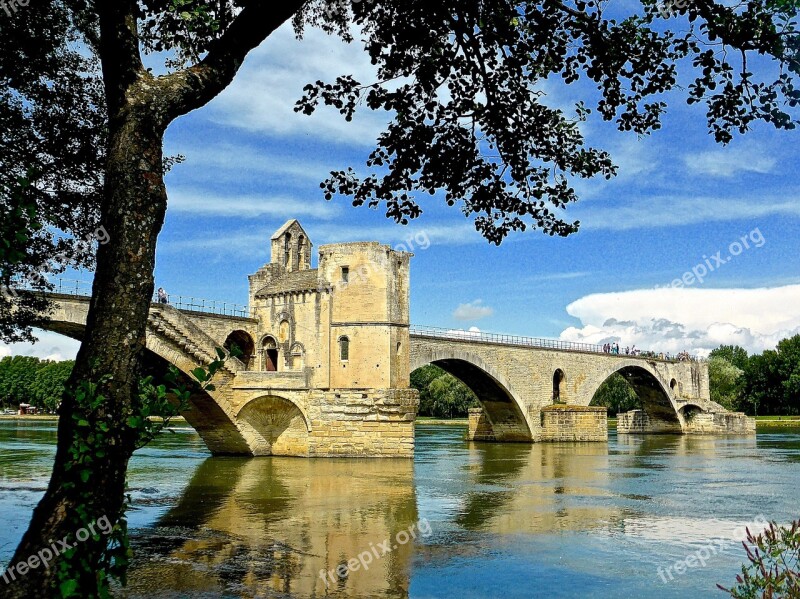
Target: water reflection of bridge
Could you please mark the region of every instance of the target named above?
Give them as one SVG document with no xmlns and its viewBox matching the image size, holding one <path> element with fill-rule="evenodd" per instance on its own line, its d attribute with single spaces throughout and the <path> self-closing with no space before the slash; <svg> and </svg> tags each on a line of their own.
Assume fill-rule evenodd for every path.
<svg viewBox="0 0 800 599">
<path fill-rule="evenodd" d="M 137 556 L 128 593 L 137 597 L 170 594 L 184 595 L 201 590 L 219 595 L 236 589 L 237 596 L 265 596 L 286 593 L 294 597 L 345 597 L 407 597 L 414 557 L 441 564 L 482 551 L 482 539 L 499 535 L 551 535 L 569 531 L 604 531 L 608 534 L 625 533 L 627 524 L 650 516 L 649 510 L 638 508 L 650 497 L 620 497 L 615 480 L 629 470 L 640 470 L 666 449 L 672 459 L 710 460 L 718 453 L 712 438 L 682 437 L 648 437 L 617 444 L 615 458 L 601 444 L 478 444 L 459 441 L 454 430 L 449 441 L 437 449 L 434 443 L 422 441 L 424 467 L 406 460 L 322 460 L 210 458 L 200 465 L 178 503 L 159 520 L 152 531 L 136 532 Z M 368 570 L 358 569 L 327 589 L 319 576 L 414 525 L 422 517 L 430 518 L 432 535 L 421 542 L 408 542 L 370 565 Z M 415 468 L 437 476 L 437 481 L 425 481 L 428 495 L 418 499 L 419 483 L 415 478 Z M 423 426 L 421 436 L 442 435 Z M 423 513 L 418 502 L 422 499 L 429 509 Z M 441 502 L 441 507 L 430 508 L 433 502 Z"/>
</svg>

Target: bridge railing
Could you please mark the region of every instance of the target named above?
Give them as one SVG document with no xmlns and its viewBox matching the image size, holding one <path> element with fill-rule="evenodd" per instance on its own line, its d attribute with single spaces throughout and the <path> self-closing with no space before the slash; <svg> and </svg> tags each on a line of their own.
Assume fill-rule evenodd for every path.
<svg viewBox="0 0 800 599">
<path fill-rule="evenodd" d="M 250 318 L 251 314 L 249 306 L 223 301 L 206 299 L 187 296 L 168 294 L 168 304 L 180 310 L 192 311 L 220 315 Z M 158 303 L 157 292 L 153 298 L 153 303 Z"/>
<path fill-rule="evenodd" d="M 190 296 L 168 294 L 168 304 L 180 310 L 193 311 L 228 316 L 251 317 L 249 306 L 224 301 L 212 300 Z M 52 287 L 48 292 L 77 297 L 92 297 L 92 283 L 87 281 L 59 278 L 49 281 Z M 39 291 L 29 284 L 16 287 L 20 290 Z M 158 303 L 157 292 L 150 301 Z"/>
<path fill-rule="evenodd" d="M 603 349 L 601 345 L 588 344 L 551 339 L 472 331 L 412 325 L 409 330 L 412 335 L 416 335 L 449 339 L 472 341 L 477 341 L 551 349 L 603 353 Z"/>
<path fill-rule="evenodd" d="M 551 339 L 472 331 L 413 325 L 409 328 L 411 334 L 438 338 L 471 341 L 478 341 L 549 349 L 599 353 L 605 353 L 601 345 L 581 343 Z M 178 309 L 227 316 L 251 318 L 252 316 L 249 306 L 230 302 L 178 295 L 168 294 L 168 304 Z M 92 293 L 92 282 L 59 278 L 49 282 L 53 285 L 52 293 L 82 297 L 89 297 Z M 666 358 L 652 352 L 641 352 L 634 357 L 665 360 L 674 362 L 679 361 L 676 357 Z M 24 285 L 17 288 L 23 290 L 33 288 Z M 157 292 L 151 302 L 158 303 Z M 690 360 L 699 361 L 697 357 L 691 355 Z"/>
<path fill-rule="evenodd" d="M 471 331 L 412 325 L 410 329 L 410 334 L 415 335 L 454 340 L 474 341 L 550 349 L 598 353 L 606 353 L 601 345 L 565 341 L 543 338 L 539 338 L 475 331 Z M 663 357 L 653 352 L 640 352 L 636 354 L 611 354 L 633 357 L 662 360 L 673 362 L 682 361 L 675 357 Z M 689 361 L 700 361 L 696 356 L 690 356 Z"/>
<path fill-rule="evenodd" d="M 52 288 L 45 291 L 49 293 L 55 293 L 63 295 L 83 297 L 90 297 L 92 294 L 92 283 L 87 281 L 58 278 L 48 282 Z M 29 291 L 38 292 L 42 291 L 41 286 L 34 286 L 31 281 L 27 280 L 21 284 L 15 285 L 14 289 L 18 291 Z"/>
</svg>

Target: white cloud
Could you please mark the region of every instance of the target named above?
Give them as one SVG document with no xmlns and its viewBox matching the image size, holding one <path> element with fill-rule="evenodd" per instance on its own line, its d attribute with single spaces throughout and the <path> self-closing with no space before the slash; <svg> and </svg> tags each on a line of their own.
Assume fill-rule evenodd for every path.
<svg viewBox="0 0 800 599">
<path fill-rule="evenodd" d="M 317 140 L 371 146 L 388 120 L 386 113 L 374 112 L 363 106 L 350 124 L 336 110 L 323 108 L 311 117 L 294 112 L 294 106 L 303 94 L 303 87 L 318 80 L 333 81 L 337 76 L 350 74 L 363 83 L 371 83 L 377 80 L 376 71 L 359 41 L 347 45 L 337 37 L 328 35 L 316 29 L 308 29 L 302 40 L 297 40 L 290 24 L 285 24 L 249 55 L 233 82 L 220 96 L 210 103 L 208 109 L 211 120 L 248 131 L 288 136 L 305 135 Z"/>
<path fill-rule="evenodd" d="M 38 339 L 36 343 L 0 344 L 0 357 L 11 355 L 31 356 L 56 361 L 74 359 L 80 347 L 80 342 L 65 336 L 49 331 L 34 330 L 34 334 Z"/>
<path fill-rule="evenodd" d="M 482 300 L 478 299 L 468 303 L 461 304 L 453 311 L 453 319 L 464 321 L 473 321 L 485 318 L 494 315 L 494 309 L 488 306 L 484 305 Z"/>
<path fill-rule="evenodd" d="M 315 160 L 307 156 L 291 156 L 284 154 L 277 154 L 254 145 L 231 143 L 213 144 L 214 139 L 209 139 L 208 144 L 186 150 L 177 147 L 175 151 L 186 156 L 186 161 L 176 168 L 175 172 L 191 170 L 191 178 L 195 180 L 200 177 L 214 181 L 225 180 L 241 181 L 244 172 L 249 178 L 262 177 L 266 186 L 278 177 L 298 181 L 319 183 L 328 177 L 331 171 L 342 168 L 344 164 L 331 160 L 330 164 Z"/>
<path fill-rule="evenodd" d="M 800 333 L 800 285 L 755 289 L 653 289 L 588 295 L 567 306 L 567 313 L 581 321 L 581 327 L 568 327 L 559 337 L 564 340 L 599 344 L 617 340 L 622 346 L 635 345 L 639 348 L 674 353 L 685 349 L 703 356 L 721 344 L 738 344 L 752 352 L 772 348 L 782 339 Z"/>
<path fill-rule="evenodd" d="M 741 173 L 755 173 L 764 174 L 772 172 L 777 162 L 774 156 L 769 154 L 761 146 L 751 145 L 740 147 L 729 147 L 708 151 L 688 154 L 683 157 L 686 166 L 692 173 L 714 177 L 726 178 Z"/>
<path fill-rule="evenodd" d="M 407 251 L 418 255 L 431 247 L 439 245 L 447 246 L 486 242 L 475 230 L 471 221 L 452 226 L 415 224 L 406 226 L 398 225 L 388 221 L 384 225 L 362 226 L 345 222 L 339 224 L 335 221 L 318 222 L 300 220 L 316 247 L 331 243 L 359 241 L 377 241 L 391 246 L 398 251 Z M 188 251 L 197 250 L 229 252 L 251 250 L 255 247 L 266 247 L 273 232 L 283 223 L 281 222 L 272 227 L 249 228 L 232 231 L 223 237 L 206 236 L 163 241 L 159 245 L 159 251 Z M 297 213 L 289 213 L 284 218 L 294 217 Z"/>
<path fill-rule="evenodd" d="M 173 211 L 203 215 L 212 215 L 248 218 L 267 215 L 278 218 L 301 218 L 305 216 L 324 219 L 332 218 L 338 214 L 340 210 L 338 206 L 318 196 L 304 199 L 267 195 L 223 195 L 210 193 L 199 188 L 174 187 L 169 190 L 169 209 Z"/>
<path fill-rule="evenodd" d="M 581 220 L 583 229 L 627 230 L 647 228 L 659 228 L 727 221 L 748 220 L 778 216 L 800 217 L 800 193 L 790 193 L 780 197 L 760 196 L 741 198 L 702 196 L 643 196 L 639 194 L 614 204 L 603 202 L 593 202 L 571 208 L 567 213 L 568 218 Z"/>
</svg>

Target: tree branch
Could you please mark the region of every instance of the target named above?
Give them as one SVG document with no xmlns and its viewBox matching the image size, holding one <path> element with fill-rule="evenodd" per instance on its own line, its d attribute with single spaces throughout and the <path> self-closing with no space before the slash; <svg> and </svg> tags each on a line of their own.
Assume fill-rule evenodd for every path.
<svg viewBox="0 0 800 599">
<path fill-rule="evenodd" d="M 137 19 L 137 0 L 98 0 L 96 7 L 99 16 L 100 34 L 99 47 L 109 113 L 110 118 L 125 104 L 127 90 L 145 72 L 140 55 Z"/>
<path fill-rule="evenodd" d="M 165 108 L 167 119 L 172 120 L 206 104 L 230 84 L 248 53 L 255 48 L 284 23 L 293 17 L 307 0 L 286 0 L 280 3 L 276 3 L 265 0 L 255 0 L 245 7 L 219 39 L 213 43 L 204 59 L 192 66 L 172 74 L 160 77 L 156 80 L 160 88 L 165 91 L 168 104 Z"/>
</svg>

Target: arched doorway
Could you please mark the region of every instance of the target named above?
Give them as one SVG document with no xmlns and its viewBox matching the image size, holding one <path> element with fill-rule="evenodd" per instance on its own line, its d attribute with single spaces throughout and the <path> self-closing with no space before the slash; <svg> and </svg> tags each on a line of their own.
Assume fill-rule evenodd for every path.
<svg viewBox="0 0 800 599">
<path fill-rule="evenodd" d="M 278 344 L 275 338 L 271 336 L 267 336 L 262 340 L 261 347 L 261 352 L 262 370 L 269 372 L 278 372 L 278 361 L 279 355 Z"/>
<path fill-rule="evenodd" d="M 234 344 L 242 354 L 238 358 L 245 366 L 248 371 L 254 369 L 255 355 L 255 344 L 252 338 L 247 332 L 241 330 L 237 330 L 230 333 L 226 339 L 224 347 L 229 353 Z"/>
<path fill-rule="evenodd" d="M 564 393 L 565 381 L 565 374 L 560 368 L 555 370 L 553 377 L 553 390 L 552 397 L 553 403 L 565 403 Z"/>
</svg>

